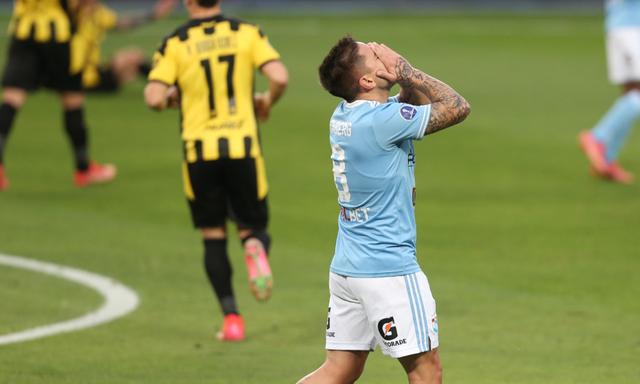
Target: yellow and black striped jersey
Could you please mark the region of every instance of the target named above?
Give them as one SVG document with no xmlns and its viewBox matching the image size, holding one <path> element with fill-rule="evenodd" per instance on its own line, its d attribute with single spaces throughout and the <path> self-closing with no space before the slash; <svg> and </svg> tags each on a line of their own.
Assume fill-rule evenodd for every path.
<svg viewBox="0 0 640 384">
<path fill-rule="evenodd" d="M 279 55 L 259 28 L 251 24 L 219 15 L 211 18 L 190 20 L 166 38 L 154 57 L 154 65 L 148 80 L 161 82 L 179 87 L 181 99 L 182 125 L 182 137 L 185 142 L 186 161 L 192 162 L 198 159 L 211 160 L 222 158 L 238 159 L 247 157 L 254 158 L 261 157 L 257 122 L 255 117 L 253 95 L 256 70 L 268 62 L 279 59 Z"/>
<path fill-rule="evenodd" d="M 78 67 L 82 68 L 83 82 L 83 86 L 88 87 L 95 86 L 99 81 L 99 74 L 98 70 L 101 60 L 101 46 L 105 38 L 107 31 L 114 29 L 117 25 L 118 17 L 116 12 L 103 4 L 99 3 L 94 6 L 84 7 L 79 8 L 77 14 L 77 30 L 72 43 L 73 63 L 72 67 Z"/>
<path fill-rule="evenodd" d="M 74 0 L 14 0 L 14 10 L 10 26 L 10 34 L 17 39 L 22 40 L 32 39 L 38 42 L 54 42 L 63 43 L 71 40 L 73 29 L 73 22 L 72 11 L 74 7 Z"/>
</svg>

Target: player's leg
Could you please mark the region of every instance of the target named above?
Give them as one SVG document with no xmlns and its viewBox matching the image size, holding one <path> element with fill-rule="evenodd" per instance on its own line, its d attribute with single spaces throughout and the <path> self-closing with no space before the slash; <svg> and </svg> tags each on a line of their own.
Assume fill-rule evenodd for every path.
<svg viewBox="0 0 640 384">
<path fill-rule="evenodd" d="M 354 383 L 363 372 L 368 355 L 375 345 L 375 340 L 372 329 L 369 325 L 369 321 L 366 310 L 359 296 L 352 290 L 349 282 L 351 278 L 330 273 L 329 280 L 329 287 L 330 295 L 326 328 L 326 345 L 327 353 L 324 363 L 317 369 L 299 381 L 299 383 L 311 384 L 318 383 L 333 383 L 337 384 Z"/>
<path fill-rule="evenodd" d="M 74 182 L 77 187 L 84 187 L 91 184 L 104 183 L 111 181 L 115 178 L 117 171 L 115 166 L 111 164 L 101 164 L 90 160 L 89 149 L 88 131 L 86 123 L 84 104 L 85 98 L 83 92 L 73 91 L 64 91 L 60 93 L 60 97 L 63 108 L 64 124 L 65 131 L 71 144 L 75 167 Z"/>
<path fill-rule="evenodd" d="M 9 182 L 5 172 L 4 163 L 4 154 L 10 134 L 12 128 L 18 111 L 24 104 L 27 98 L 27 91 L 34 89 L 38 86 L 39 70 L 39 59 L 34 44 L 30 42 L 13 39 L 10 44 L 8 52 L 7 62 L 4 71 L 2 81 L 2 103 L 0 106 L 0 191 L 8 188 Z"/>
<path fill-rule="evenodd" d="M 615 181 L 627 183 L 632 181 L 633 176 L 620 168 L 618 164 L 619 153 L 634 123 L 640 116 L 640 91 L 637 86 L 640 79 L 640 29 L 635 28 L 610 31 L 607 37 L 607 51 L 609 74 L 610 79 L 613 83 L 622 85 L 624 92 L 590 132 L 583 132 L 580 137 L 582 147 L 590 161 L 592 168 L 597 175 Z"/>
<path fill-rule="evenodd" d="M 369 320 L 369 326 L 374 332 L 375 338 L 383 353 L 399 360 L 407 372 L 410 383 L 441 383 L 441 370 L 437 353 L 432 353 L 439 345 L 436 304 L 431 292 L 428 280 L 424 273 L 418 272 L 410 275 L 372 278 L 354 278 L 350 279 L 352 290 L 361 296 L 367 310 L 367 316 Z"/>
<path fill-rule="evenodd" d="M 414 384 L 438 384 L 442 383 L 442 368 L 437 348 L 430 351 L 414 355 L 406 356 L 398 359 L 407 374 L 409 383 Z"/>
<path fill-rule="evenodd" d="M 248 276 L 251 290 L 257 300 L 263 301 L 270 298 L 273 285 L 273 279 L 268 257 L 271 245 L 271 238 L 267 230 L 268 220 L 268 211 L 266 181 L 262 159 L 249 159 L 229 160 L 226 175 L 226 183 L 229 194 L 229 202 L 239 229 L 239 234 L 245 253 L 245 262 L 247 266 Z"/>
<path fill-rule="evenodd" d="M 6 145 L 18 111 L 26 101 L 27 96 L 27 92 L 22 89 L 9 87 L 3 89 L 2 99 L 2 103 L 0 106 L 0 191 L 7 189 L 9 186 L 9 182 L 4 167 L 4 156 Z"/>
<path fill-rule="evenodd" d="M 84 187 L 90 184 L 110 182 L 116 175 L 116 167 L 110 164 L 101 164 L 91 161 L 89 153 L 89 140 L 84 111 L 85 99 L 82 89 L 82 78 L 81 73 L 71 73 L 71 50 L 70 43 L 48 43 L 39 45 L 44 64 L 45 85 L 58 92 L 63 109 L 64 127 L 72 148 L 75 167 L 74 182 L 77 187 Z"/>
<path fill-rule="evenodd" d="M 346 384 L 355 383 L 362 373 L 364 369 L 366 360 L 370 351 L 350 351 L 328 350 L 325 361 L 318 369 L 301 379 L 297 384 Z"/>
<path fill-rule="evenodd" d="M 202 234 L 204 247 L 204 267 L 209 282 L 218 301 L 224 317 L 223 327 L 217 335 L 219 339 L 226 341 L 238 341 L 244 339 L 244 324 L 238 310 L 232 285 L 232 269 L 227 250 L 227 236 L 225 226 L 227 213 L 226 208 L 226 194 L 221 181 L 223 166 L 219 161 L 198 161 L 194 163 L 183 163 L 183 178 L 185 194 L 188 200 L 194 227 L 198 228 Z"/>
</svg>

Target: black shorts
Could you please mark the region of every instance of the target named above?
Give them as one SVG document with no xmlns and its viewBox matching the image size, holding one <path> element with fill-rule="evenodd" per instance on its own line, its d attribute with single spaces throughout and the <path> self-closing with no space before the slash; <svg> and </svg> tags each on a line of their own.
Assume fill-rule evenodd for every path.
<svg viewBox="0 0 640 384">
<path fill-rule="evenodd" d="M 31 40 L 19 40 L 13 37 L 9 47 L 7 60 L 2 81 L 3 87 L 14 87 L 30 91 L 43 87 L 49 88 L 58 91 L 82 91 L 81 74 L 70 74 L 71 58 L 70 43 L 64 43 L 50 42 L 42 43 Z"/>
<path fill-rule="evenodd" d="M 240 229 L 266 229 L 268 222 L 268 208 L 266 196 L 261 199 L 258 195 L 259 170 L 256 159 L 246 158 L 242 159 L 223 159 L 212 161 L 200 161 L 186 164 L 186 172 L 184 176 L 185 188 L 191 212 L 193 223 L 196 228 L 215 227 L 224 226 L 228 218 L 235 221 Z"/>
<path fill-rule="evenodd" d="M 117 92 L 120 88 L 118 80 L 111 66 L 112 65 L 105 65 L 98 68 L 98 72 L 99 78 L 97 83 L 91 86 L 84 86 L 85 91 L 89 92 L 98 93 L 110 93 Z"/>
</svg>

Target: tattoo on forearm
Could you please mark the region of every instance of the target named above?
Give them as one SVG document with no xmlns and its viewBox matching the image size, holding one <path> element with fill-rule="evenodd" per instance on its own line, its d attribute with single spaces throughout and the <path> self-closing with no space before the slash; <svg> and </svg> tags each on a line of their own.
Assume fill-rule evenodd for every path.
<svg viewBox="0 0 640 384">
<path fill-rule="evenodd" d="M 449 86 L 417 69 L 413 68 L 405 59 L 402 58 L 396 63 L 395 72 L 398 84 L 405 90 L 412 92 L 417 91 L 422 93 L 430 100 L 432 108 L 430 118 L 427 129 L 427 134 L 433 133 L 458 123 L 464 120 L 470 112 L 470 105 L 465 99 Z"/>
</svg>

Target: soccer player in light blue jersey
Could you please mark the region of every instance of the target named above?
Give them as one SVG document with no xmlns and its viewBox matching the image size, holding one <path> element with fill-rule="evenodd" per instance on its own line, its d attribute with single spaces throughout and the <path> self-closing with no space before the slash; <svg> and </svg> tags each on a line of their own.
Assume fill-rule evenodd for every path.
<svg viewBox="0 0 640 384">
<path fill-rule="evenodd" d="M 327 359 L 322 366 L 302 379 L 299 383 L 354 383 L 361 375 L 369 352 L 379 345 L 384 353 L 398 359 L 405 370 L 410 383 L 442 383 L 442 370 L 438 354 L 438 326 L 435 303 L 426 277 L 419 266 L 416 255 L 416 225 L 414 213 L 415 195 L 414 169 L 415 159 L 413 141 L 463 121 L 470 112 L 470 107 L 466 100 L 446 84 L 414 68 L 401 56 L 386 46 L 375 43 L 358 43 L 350 37 L 344 37 L 333 47 L 319 68 L 322 85 L 332 94 L 343 99 L 336 108 L 330 121 L 330 141 L 332 150 L 333 174 L 340 206 L 338 235 L 329 278 L 330 298 L 326 334 Z M 389 97 L 393 84 L 400 84 L 401 90 L 397 97 Z"/>
<path fill-rule="evenodd" d="M 618 163 L 619 153 L 633 125 L 640 116 L 640 0 L 607 0 L 605 6 L 606 11 L 607 51 L 609 77 L 611 82 L 622 87 L 623 93 L 605 115 L 592 130 L 582 132 L 579 137 L 580 144 L 590 162 L 593 172 L 600 177 L 616 182 L 625 183 L 632 183 L 634 176 L 620 167 Z"/>
</svg>

